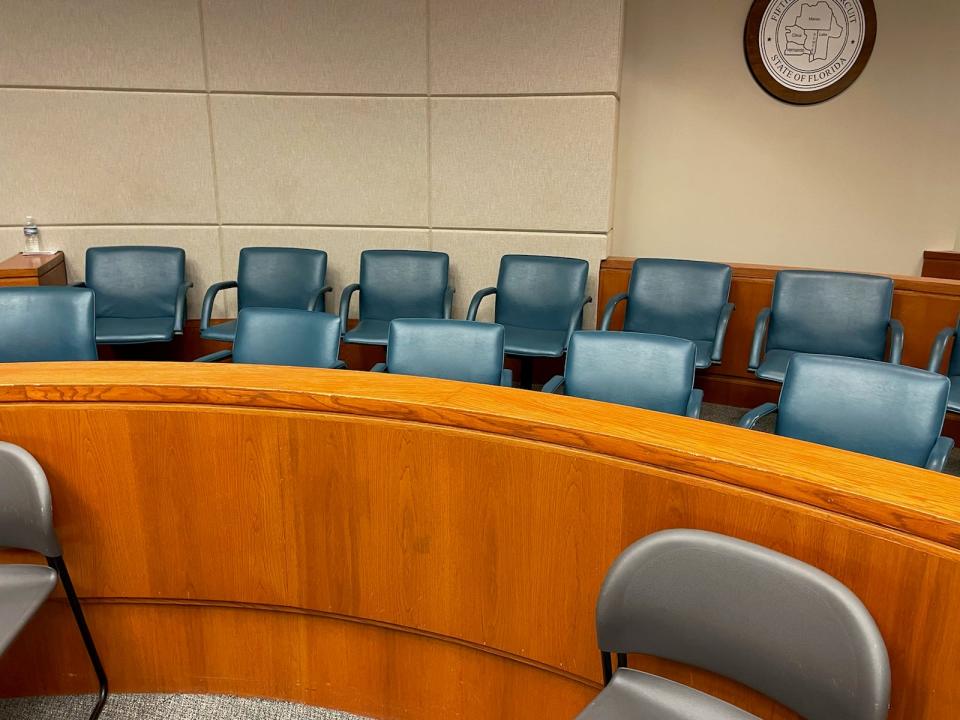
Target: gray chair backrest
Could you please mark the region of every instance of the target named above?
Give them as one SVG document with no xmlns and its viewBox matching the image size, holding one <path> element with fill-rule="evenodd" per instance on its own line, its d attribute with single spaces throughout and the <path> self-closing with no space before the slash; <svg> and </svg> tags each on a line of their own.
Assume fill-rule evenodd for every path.
<svg viewBox="0 0 960 720">
<path fill-rule="evenodd" d="M 361 253 L 360 270 L 360 319 L 374 319 L 384 321 L 406 317 L 442 318 L 444 314 L 444 303 L 448 284 L 449 258 L 446 253 L 427 251 L 399 250 L 366 250 Z"/>
<path fill-rule="evenodd" d="M 387 370 L 392 373 L 495 385 L 500 385 L 504 355 L 504 329 L 501 325 L 460 320 L 407 318 L 390 321 L 387 351 Z"/>
<path fill-rule="evenodd" d="M 33 456 L 21 447 L 0 441 L 0 547 L 29 550 L 40 553 L 47 557 L 57 557 L 61 555 L 61 549 L 53 528 L 51 496 L 45 473 Z"/>
<path fill-rule="evenodd" d="M 883 360 L 893 297 L 893 280 L 884 277 L 849 273 L 799 270 L 778 271 L 774 284 L 771 319 L 766 347 L 806 353 L 838 355 Z"/>
<path fill-rule="evenodd" d="M 600 649 L 605 652 L 642 653 L 695 666 L 737 681 L 760 692 L 810 720 L 884 720 L 889 712 L 890 672 L 886 648 L 874 620 L 858 598 L 838 580 L 805 563 L 763 547 L 723 535 L 695 530 L 680 529 L 657 532 L 630 545 L 613 563 L 602 586 L 597 606 L 597 630 Z"/>
<path fill-rule="evenodd" d="M 270 308 L 250 307 L 241 309 L 238 314 L 236 338 L 233 349 L 233 362 L 239 363 L 324 368 L 331 368 L 339 362 L 340 336 L 341 325 L 339 316 L 322 312 L 287 308 Z"/>
<path fill-rule="evenodd" d="M 821 355 L 796 355 L 788 363 L 781 392 L 775 433 L 784 436 L 879 457 L 924 468 L 943 427 L 951 381 L 944 376 L 919 369 L 872 360 Z"/>
<path fill-rule="evenodd" d="M 96 317 L 142 318 L 174 316 L 180 286 L 185 280 L 185 251 L 181 248 L 157 246 L 115 246 L 111 247 L 91 247 L 86 250 L 86 285 L 96 292 Z"/>
<path fill-rule="evenodd" d="M 93 289 L 55 286 L 0 288 L 0 362 L 65 361 L 97 360 L 98 355 L 95 337 L 95 306 Z"/>
<path fill-rule="evenodd" d="M 498 278 L 495 317 L 497 323 L 526 328 L 559 331 L 568 329 L 572 315 L 580 309 L 585 298 L 589 267 L 588 261 L 580 259 L 548 256 L 526 255 L 504 255 L 501 260 Z"/>
<path fill-rule="evenodd" d="M 320 250 L 301 248 L 263 247 L 245 247 L 240 250 L 237 279 L 238 283 L 238 308 L 263 307 L 307 309 L 324 286 L 327 266 L 327 253 Z"/>
</svg>

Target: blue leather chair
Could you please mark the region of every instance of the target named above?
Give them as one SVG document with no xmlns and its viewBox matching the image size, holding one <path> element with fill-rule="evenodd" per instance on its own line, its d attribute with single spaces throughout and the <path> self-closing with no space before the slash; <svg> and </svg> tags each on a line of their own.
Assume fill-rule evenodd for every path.
<svg viewBox="0 0 960 720">
<path fill-rule="evenodd" d="M 739 426 L 752 429 L 759 419 L 777 411 L 776 434 L 883 458 L 940 472 L 953 446 L 953 439 L 940 436 L 944 420 L 950 383 L 945 377 L 924 370 L 864 359 L 797 354 L 790 361 L 781 391 L 779 404 L 766 403 L 750 411 L 741 418 Z"/>
<path fill-rule="evenodd" d="M 21 447 L 0 441 L 0 547 L 29 551 L 44 556 L 47 565 L 0 563 L 0 655 L 4 652 L 42 605 L 59 580 L 99 683 L 99 692 L 90 716 L 94 720 L 100 716 L 108 695 L 108 680 L 75 590 L 52 521 L 52 503 L 50 489 L 44 471 L 33 457 Z"/>
<path fill-rule="evenodd" d="M 953 345 L 950 355 L 947 368 L 947 376 L 950 382 L 950 388 L 947 405 L 948 411 L 960 412 L 960 349 L 957 344 L 957 338 L 960 331 L 960 318 L 954 328 L 945 328 L 939 332 L 935 339 L 932 347 L 928 364 L 928 371 L 939 373 L 942 365 L 947 343 L 953 338 Z"/>
<path fill-rule="evenodd" d="M 95 337 L 95 311 L 93 291 L 87 288 L 44 286 L 40 287 L 14 287 L 0 288 L 0 362 L 67 361 L 97 360 L 98 356 Z"/>
<path fill-rule="evenodd" d="M 793 355 L 801 353 L 844 356 L 883 361 L 889 329 L 890 341 L 889 363 L 900 364 L 903 342 L 903 328 L 900 322 L 890 318 L 893 294 L 893 281 L 888 278 L 859 274 L 801 270 L 785 270 L 777 273 L 774 285 L 772 308 L 764 308 L 757 316 L 748 367 L 759 378 L 782 382 L 787 365 Z"/>
<path fill-rule="evenodd" d="M 717 263 L 683 260 L 638 258 L 633 265 L 628 291 L 612 297 L 605 308 L 600 329 L 608 330 L 613 313 L 620 302 L 627 301 L 623 331 L 673 336 L 693 340 L 697 349 L 696 367 L 702 369 L 721 361 L 725 336 L 734 305 L 728 302 L 732 272 L 729 266 Z"/>
<path fill-rule="evenodd" d="M 505 386 L 512 386 L 512 371 L 503 368 L 504 352 L 504 329 L 498 325 L 457 320 L 408 318 L 394 320 L 390 322 L 387 350 L 387 362 L 374 365 L 373 371 Z"/>
<path fill-rule="evenodd" d="M 475 321 L 482 298 L 496 294 L 495 322 L 503 326 L 505 331 L 504 349 L 509 354 L 530 357 L 561 357 L 566 350 L 571 335 L 582 326 L 583 307 L 593 300 L 585 294 L 589 266 L 586 260 L 560 257 L 529 255 L 506 255 L 501 258 L 497 285 L 480 290 L 472 298 L 467 315 L 468 320 Z"/>
<path fill-rule="evenodd" d="M 756 716 L 689 686 L 627 667 L 628 653 L 639 653 L 700 668 L 743 684 L 809 720 L 887 720 L 891 688 L 891 672 L 885 643 L 873 617 L 855 594 L 835 578 L 804 562 L 761 546 L 719 534 L 691 529 L 672 529 L 651 534 L 633 543 L 613 561 L 600 590 L 595 614 L 605 687 L 577 720 L 759 720 Z"/>
<path fill-rule="evenodd" d="M 216 295 L 223 290 L 236 287 L 238 311 L 250 307 L 266 307 L 316 310 L 324 310 L 324 295 L 333 288 L 325 284 L 327 253 L 319 250 L 300 248 L 248 247 L 240 250 L 237 280 L 219 282 L 211 285 L 204 296 L 201 314 L 200 335 L 205 339 L 232 343 L 236 333 L 236 321 L 209 325 Z"/>
<path fill-rule="evenodd" d="M 344 288 L 340 301 L 340 317 L 345 342 L 372 345 L 386 345 L 390 321 L 396 318 L 450 318 L 454 288 L 449 285 L 449 256 L 445 253 L 426 251 L 394 250 L 368 250 L 361 253 L 360 281 Z M 360 293 L 359 320 L 355 327 L 346 331 L 351 298 L 356 291 Z"/>
<path fill-rule="evenodd" d="M 692 341 L 676 337 L 631 332 L 621 333 L 579 331 L 573 334 L 570 341 L 563 376 L 556 376 L 544 385 L 543 392 L 564 391 L 566 395 L 602 401 L 697 418 L 701 410 L 703 391 L 694 387 L 696 347 Z"/>
<path fill-rule="evenodd" d="M 340 338 L 340 320 L 338 316 L 324 312 L 296 309 L 247 307 L 238 312 L 236 336 L 232 350 L 223 350 L 198 358 L 196 362 L 213 362 L 225 359 L 232 354 L 234 363 L 293 366 L 321 368 L 345 368 L 346 364 L 339 360 Z"/>
<path fill-rule="evenodd" d="M 78 284 L 93 289 L 96 297 L 96 340 L 102 344 L 130 344 L 171 341 L 174 335 L 182 334 L 186 313 L 187 289 L 193 285 L 185 280 L 185 251 L 179 248 L 144 246 L 89 247 L 86 253 L 86 282 Z"/>
</svg>

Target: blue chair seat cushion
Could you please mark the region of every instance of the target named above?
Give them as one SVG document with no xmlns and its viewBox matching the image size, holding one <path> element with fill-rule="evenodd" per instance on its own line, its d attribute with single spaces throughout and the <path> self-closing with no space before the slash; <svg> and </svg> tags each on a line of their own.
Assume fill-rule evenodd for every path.
<svg viewBox="0 0 960 720">
<path fill-rule="evenodd" d="M 758 378 L 769 380 L 782 383 L 784 379 L 787 366 L 791 358 L 798 353 L 793 351 L 777 349 L 767 351 L 763 360 L 757 369 L 756 374 Z"/>
<path fill-rule="evenodd" d="M 205 330 L 201 331 L 201 337 L 205 339 L 226 342 L 234 342 L 236 333 L 237 322 L 235 320 L 208 326 Z"/>
<path fill-rule="evenodd" d="M 558 357 L 563 355 L 568 331 L 544 330 L 504 325 L 504 352 L 513 355 Z"/>
<path fill-rule="evenodd" d="M 47 566 L 37 565 L 7 564 L 0 566 L 0 655 L 4 652 L 52 591 L 57 581 L 57 573 Z"/>
<path fill-rule="evenodd" d="M 168 342 L 172 340 L 174 333 L 174 317 L 134 318 L 99 317 L 96 320 L 96 342 L 103 344 L 126 344 L 156 342 Z"/>
<path fill-rule="evenodd" d="M 947 409 L 956 412 L 960 412 L 960 376 L 951 376 L 949 379 L 951 383 L 947 404 Z"/>
<path fill-rule="evenodd" d="M 630 669 L 618 669 L 610 682 L 590 705 L 578 716 L 577 720 L 693 720 L 758 720 L 757 716 L 753 715 L 725 702 L 681 684 L 650 674 Z"/>
<path fill-rule="evenodd" d="M 344 341 L 349 343 L 386 346 L 387 342 L 389 327 L 389 321 L 373 319 L 363 319 L 352 329 L 344 335 Z"/>
</svg>

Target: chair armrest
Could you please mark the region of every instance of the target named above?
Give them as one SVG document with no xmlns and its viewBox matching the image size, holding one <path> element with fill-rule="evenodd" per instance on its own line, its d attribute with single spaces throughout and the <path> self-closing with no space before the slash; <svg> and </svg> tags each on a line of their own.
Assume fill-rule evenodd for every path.
<svg viewBox="0 0 960 720">
<path fill-rule="evenodd" d="M 704 393 L 703 389 L 694 388 L 691 392 L 686 411 L 686 416 L 689 417 L 699 419 L 701 412 Z"/>
<path fill-rule="evenodd" d="M 755 425 L 761 418 L 778 411 L 778 404 L 767 402 L 749 411 L 743 415 L 737 423 L 738 427 L 749 429 L 754 429 Z"/>
<path fill-rule="evenodd" d="M 943 360 L 947 344 L 951 337 L 955 335 L 955 329 L 950 327 L 940 330 L 934 340 L 931 350 L 928 362 L 927 369 L 931 372 L 939 373 Z"/>
<path fill-rule="evenodd" d="M 450 319 L 452 315 L 452 311 L 453 297 L 455 293 L 455 288 L 448 286 L 445 292 L 443 308 L 443 315 L 444 319 Z"/>
<path fill-rule="evenodd" d="M 201 332 L 208 329 L 211 318 L 213 305 L 217 294 L 222 290 L 232 288 L 236 288 L 239 284 L 235 281 L 224 281 L 215 283 L 208 288 L 203 298 L 202 305 L 200 323 L 200 328 Z"/>
<path fill-rule="evenodd" d="M 721 362 L 725 338 L 732 313 L 735 307 L 733 303 L 727 302 L 722 309 L 718 321 L 711 358 L 712 362 L 717 363 Z"/>
<path fill-rule="evenodd" d="M 175 311 L 174 324 L 174 334 L 182 334 L 187 310 L 187 290 L 193 286 L 193 282 L 183 282 L 178 289 Z"/>
<path fill-rule="evenodd" d="M 387 365 L 383 362 L 379 362 L 372 367 L 370 371 L 374 372 L 387 373 Z"/>
<path fill-rule="evenodd" d="M 582 327 L 582 321 L 583 311 L 587 304 L 592 302 L 592 296 L 586 296 L 582 301 L 579 308 L 572 313 L 569 323 L 566 337 L 564 345 L 564 353 L 566 351 L 573 333 Z"/>
<path fill-rule="evenodd" d="M 501 373 L 501 380 L 500 385 L 506 387 L 513 387 L 513 374 L 511 369 L 504 368 Z"/>
<path fill-rule="evenodd" d="M 755 372 L 759 366 L 761 353 L 764 347 L 771 314 L 771 309 L 765 306 L 758 314 L 755 325 L 748 364 L 748 369 Z"/>
<path fill-rule="evenodd" d="M 311 300 L 307 308 L 308 311 L 314 311 L 318 310 L 325 313 L 326 305 L 326 301 L 325 294 L 332 291 L 332 286 L 327 285 L 319 290 L 317 294 Z"/>
<path fill-rule="evenodd" d="M 339 312 L 341 323 L 341 338 L 346 332 L 349 313 L 350 302 L 353 294 L 360 291 L 360 285 L 356 282 L 345 287 L 341 294 L 339 308 Z"/>
<path fill-rule="evenodd" d="M 192 362 L 217 362 L 232 356 L 232 349 L 230 350 L 223 350 L 199 357 Z"/>
<path fill-rule="evenodd" d="M 946 461 L 955 443 L 952 438 L 941 436 L 936 441 L 928 457 L 925 467 L 930 470 L 942 472 Z"/>
<path fill-rule="evenodd" d="M 607 331 L 617 305 L 628 298 L 628 293 L 620 293 L 610 298 L 604 310 L 599 329 L 603 331 Z"/>
<path fill-rule="evenodd" d="M 890 342 L 889 362 L 897 365 L 901 364 L 904 336 L 904 329 L 902 323 L 896 319 L 889 320 Z"/>
<path fill-rule="evenodd" d="M 555 375 L 542 386 L 542 392 L 549 393 L 557 393 L 560 388 L 565 384 L 565 377 L 561 375 Z"/>
<path fill-rule="evenodd" d="M 342 360 L 339 360 L 331 366 L 331 369 L 348 369 L 347 363 Z"/>
<path fill-rule="evenodd" d="M 470 321 L 475 321 L 481 300 L 485 297 L 491 295 L 496 294 L 498 288 L 494 287 L 487 287 L 476 292 L 471 300 L 467 314 L 466 319 Z"/>
</svg>

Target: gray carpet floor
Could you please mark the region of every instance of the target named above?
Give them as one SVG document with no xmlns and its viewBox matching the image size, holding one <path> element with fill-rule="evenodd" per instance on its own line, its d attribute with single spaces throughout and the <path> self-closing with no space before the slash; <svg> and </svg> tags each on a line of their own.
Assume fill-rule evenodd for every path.
<svg viewBox="0 0 960 720">
<path fill-rule="evenodd" d="M 359 716 L 335 711 L 276 701 L 215 695 L 151 694 L 116 694 L 109 697 L 100 720 L 365 720 Z M 56 697 L 22 698 L 0 700 L 0 717 L 4 720 L 86 720 L 93 705 L 92 696 L 61 696 Z"/>
</svg>

